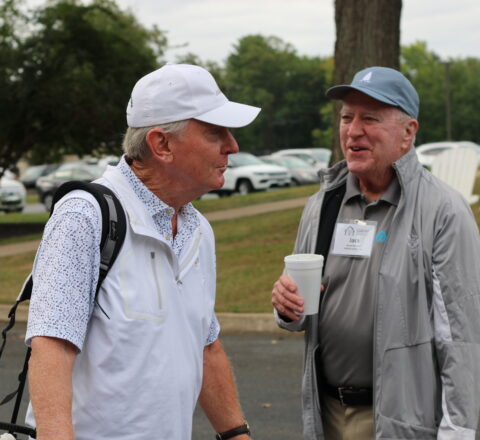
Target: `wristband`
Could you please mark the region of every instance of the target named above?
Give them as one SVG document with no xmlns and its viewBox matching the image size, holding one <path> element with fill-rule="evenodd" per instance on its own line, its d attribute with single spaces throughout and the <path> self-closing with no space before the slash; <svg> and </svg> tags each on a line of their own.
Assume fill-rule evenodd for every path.
<svg viewBox="0 0 480 440">
<path fill-rule="evenodd" d="M 247 422 L 244 422 L 244 424 L 222 433 L 217 433 L 215 438 L 217 439 L 215 440 L 227 440 L 242 434 L 246 434 L 250 435 L 250 431 L 249 426 Z"/>
</svg>

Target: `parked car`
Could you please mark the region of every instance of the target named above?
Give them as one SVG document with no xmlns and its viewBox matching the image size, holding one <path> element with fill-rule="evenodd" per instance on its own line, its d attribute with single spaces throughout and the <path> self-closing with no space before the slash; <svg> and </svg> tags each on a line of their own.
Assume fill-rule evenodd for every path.
<svg viewBox="0 0 480 440">
<path fill-rule="evenodd" d="M 474 142 L 466 141 L 445 141 L 441 142 L 426 143 L 421 145 L 416 148 L 417 155 L 420 162 L 425 168 L 430 169 L 436 156 L 441 153 L 448 150 L 458 148 L 460 147 L 472 149 L 476 152 L 478 159 L 480 164 L 480 146 Z"/>
<path fill-rule="evenodd" d="M 333 152 L 329 149 L 325 148 L 309 148 L 308 150 L 310 151 L 317 161 L 323 165 L 322 168 L 327 168 L 329 165 L 330 160 L 332 153 Z"/>
<path fill-rule="evenodd" d="M 236 154 L 228 156 L 228 166 L 225 172 L 225 183 L 221 189 L 212 191 L 221 195 L 230 195 L 235 192 L 242 194 L 246 194 L 254 191 L 265 190 L 271 187 L 276 187 L 289 186 L 291 178 L 289 171 L 284 167 L 267 164 L 255 156 L 249 153 L 241 152 Z"/>
<path fill-rule="evenodd" d="M 291 175 L 291 185 L 296 185 L 311 184 L 319 182 L 319 178 L 315 169 L 311 164 L 297 157 L 291 156 L 275 156 L 269 155 L 267 156 L 261 156 L 260 159 L 271 164 L 283 166 L 289 170 Z"/>
<path fill-rule="evenodd" d="M 43 164 L 41 165 L 36 165 L 28 167 L 22 174 L 20 177 L 20 181 L 23 183 L 26 188 L 35 188 L 37 179 L 41 177 L 49 174 L 56 170 L 59 166 L 58 164 Z"/>
<path fill-rule="evenodd" d="M 0 179 L 0 211 L 11 212 L 20 212 L 24 209 L 26 201 L 26 189 L 22 183 L 9 177 L 5 175 Z"/>
<path fill-rule="evenodd" d="M 330 150 L 322 148 L 299 148 L 297 149 L 286 149 L 280 150 L 272 154 L 272 156 L 292 156 L 297 157 L 311 164 L 317 171 L 323 168 L 327 168 L 328 167 L 331 154 Z"/>
<path fill-rule="evenodd" d="M 89 182 L 98 178 L 103 174 L 105 168 L 93 165 L 89 165 L 82 162 L 73 162 L 61 165 L 57 170 L 45 176 L 38 178 L 36 186 L 40 201 L 44 204 L 46 209 L 50 211 L 52 204 L 54 194 L 60 185 L 68 181 L 75 180 Z"/>
</svg>

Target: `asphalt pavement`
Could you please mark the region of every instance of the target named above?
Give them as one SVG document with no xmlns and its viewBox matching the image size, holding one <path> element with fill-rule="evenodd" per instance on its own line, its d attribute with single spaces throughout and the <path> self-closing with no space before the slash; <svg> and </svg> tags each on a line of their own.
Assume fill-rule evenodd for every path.
<svg viewBox="0 0 480 440">
<path fill-rule="evenodd" d="M 300 400 L 303 351 L 303 339 L 301 335 L 293 334 L 279 330 L 274 323 L 272 314 L 218 314 L 222 330 L 221 338 L 234 370 L 241 402 L 244 413 L 251 426 L 254 439 L 301 440 L 301 404 Z M 8 344 L 4 356 L 0 361 L 0 400 L 16 387 L 18 374 L 23 362 L 25 347 L 23 342 L 27 309 L 23 306 L 18 313 L 18 323 L 9 336 Z M 260 214 L 304 205 L 307 198 L 301 198 L 206 214 L 207 218 L 211 221 L 221 220 Z M 200 408 L 197 408 L 194 415 L 192 440 L 214 439 L 214 431 Z M 38 241 L 13 244 L 0 247 L 0 256 L 12 255 L 37 249 Z M 12 410 L 12 404 L 0 406 L 0 421 L 8 421 Z M 22 401 L 20 421 L 23 421 L 28 399 L 28 390 Z M 0 322 L 6 318 L 9 306 L 0 304 Z M 2 322 L 1 329 L 6 324 Z M 246 334 L 245 329 L 251 331 Z"/>
<path fill-rule="evenodd" d="M 300 401 L 303 342 L 301 335 L 285 333 L 232 333 L 226 332 L 221 338 L 234 370 L 243 411 L 252 429 L 254 440 L 301 440 L 301 405 Z M 0 361 L 0 400 L 16 387 L 18 374 L 23 362 L 25 351 L 24 339 L 25 327 L 24 323 L 19 323 L 10 333 L 4 357 Z M 194 413 L 192 440 L 203 440 L 214 439 L 214 432 L 200 407 Z M 13 405 L 9 404 L 0 407 L 0 421 L 8 422 Z M 23 422 L 28 400 L 28 394 L 24 394 L 19 421 Z M 24 435 L 18 439 L 25 439 Z"/>
</svg>

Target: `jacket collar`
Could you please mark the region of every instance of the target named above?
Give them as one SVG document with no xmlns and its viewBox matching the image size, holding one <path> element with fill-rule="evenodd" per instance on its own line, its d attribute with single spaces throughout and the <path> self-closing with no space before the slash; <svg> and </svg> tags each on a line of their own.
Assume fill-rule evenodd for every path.
<svg viewBox="0 0 480 440">
<path fill-rule="evenodd" d="M 147 235 L 159 239 L 157 238 L 162 238 L 156 229 L 153 219 L 147 210 L 133 190 L 126 177 L 115 167 L 108 166 L 103 176 L 112 186 L 121 202 L 125 210 L 132 228 L 135 232 L 143 235 Z"/>
<path fill-rule="evenodd" d="M 409 151 L 393 164 L 393 167 L 396 173 L 401 186 L 404 187 L 419 176 L 423 172 L 423 168 L 418 160 L 418 159 L 414 146 Z M 325 184 L 325 190 L 328 191 L 337 187 L 345 183 L 348 173 L 347 165 L 345 160 L 342 160 L 330 168 L 321 170 L 319 174 L 321 184 Z"/>
</svg>

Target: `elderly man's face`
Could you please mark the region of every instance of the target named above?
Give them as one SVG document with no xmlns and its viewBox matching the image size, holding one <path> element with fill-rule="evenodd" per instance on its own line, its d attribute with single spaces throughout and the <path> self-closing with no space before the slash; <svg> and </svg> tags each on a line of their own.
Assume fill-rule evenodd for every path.
<svg viewBox="0 0 480 440">
<path fill-rule="evenodd" d="M 200 194 L 223 187 L 224 181 L 223 173 L 227 170 L 228 155 L 239 152 L 238 144 L 228 128 L 222 127 L 191 119 L 180 135 L 171 136 L 170 143 L 173 155 L 173 163 L 175 170 L 176 178 L 182 181 L 186 189 L 191 188 L 196 188 Z"/>
<path fill-rule="evenodd" d="M 400 158 L 410 149 L 418 124 L 417 122 L 393 107 L 380 102 L 360 92 L 352 91 L 344 99 L 341 111 L 340 134 L 341 146 L 348 165 L 349 171 L 356 175 L 360 180 L 365 179 L 388 180 L 392 174 L 391 164 Z"/>
</svg>

